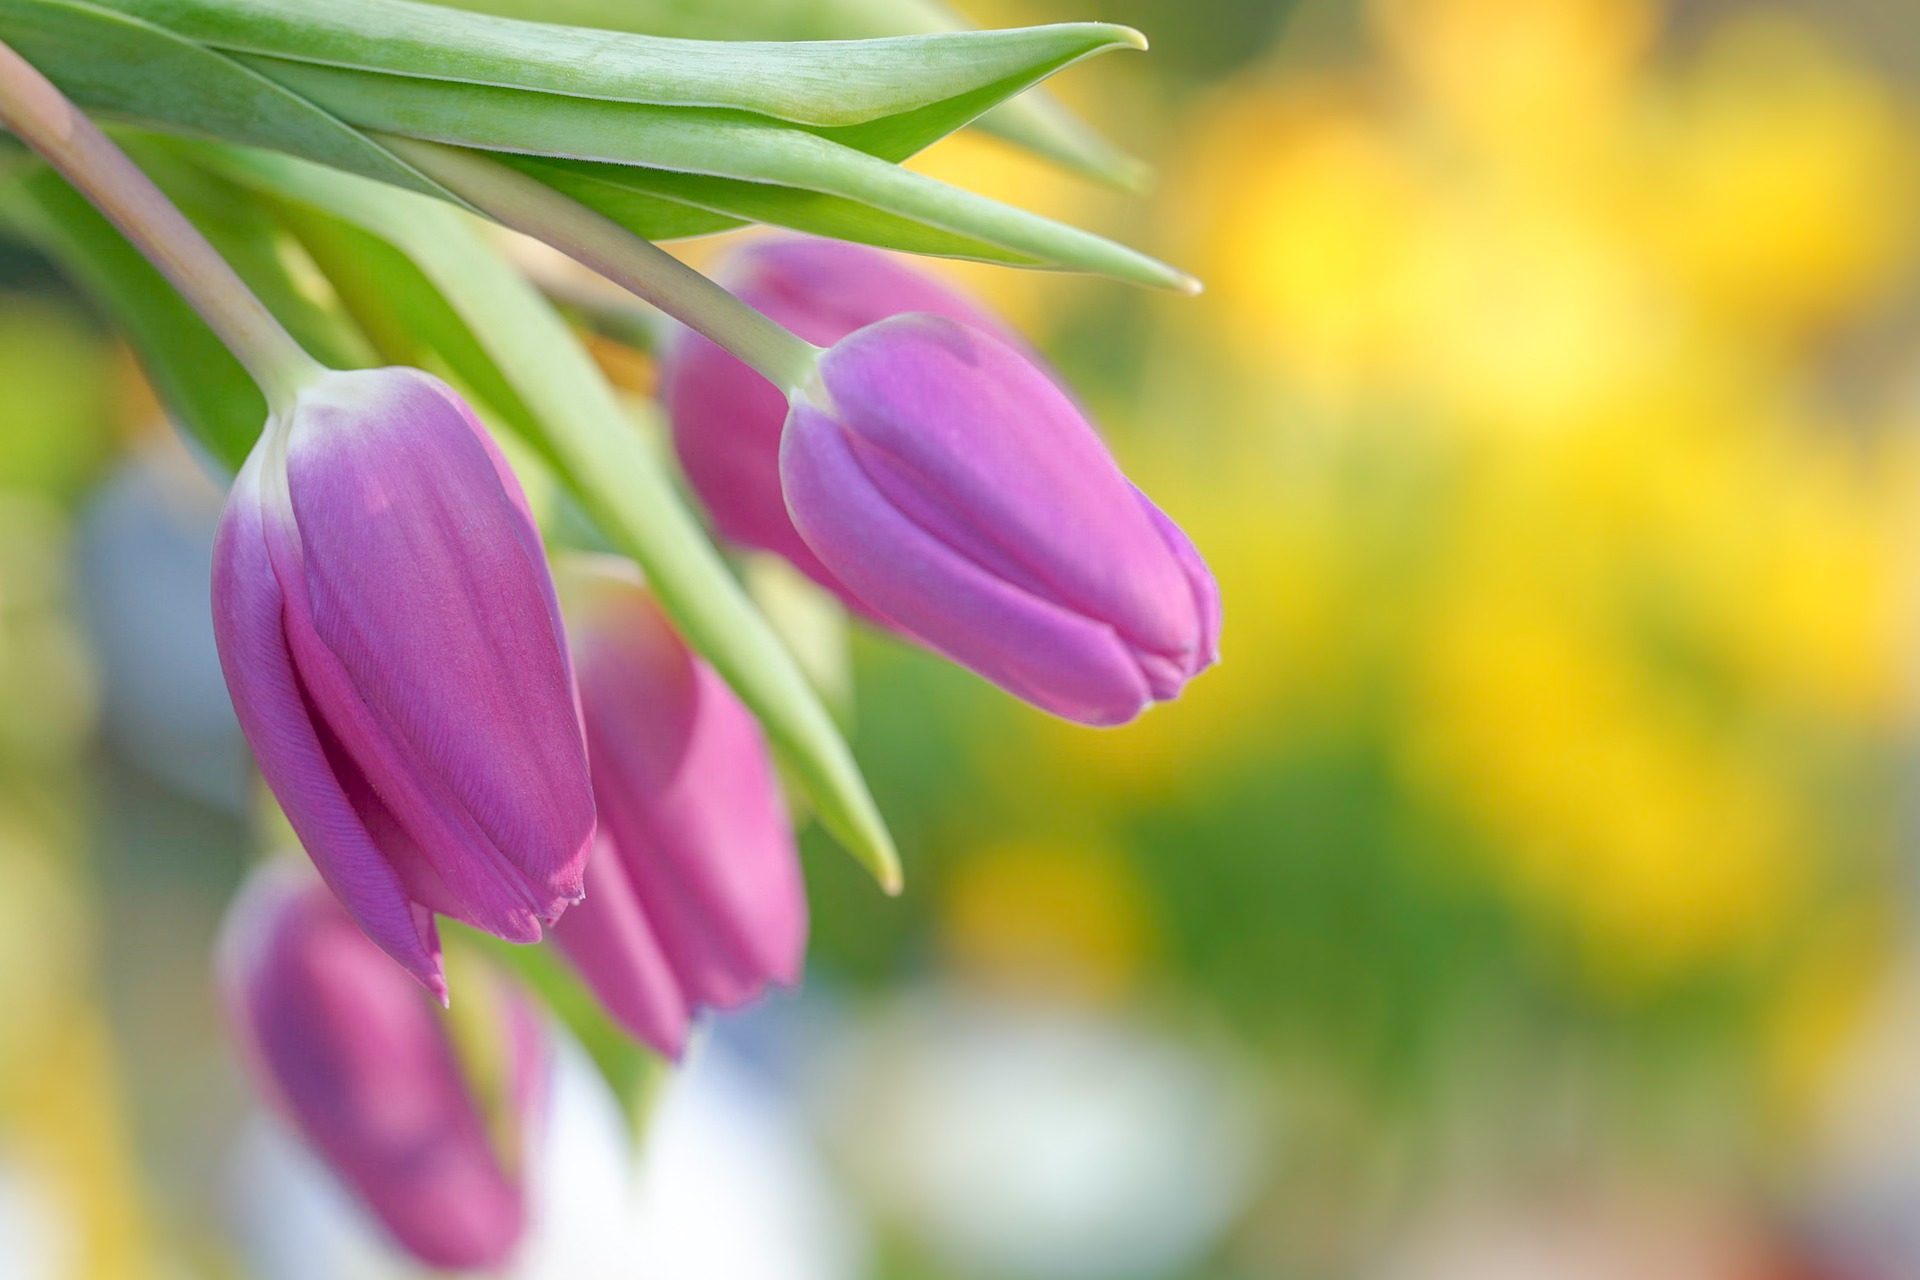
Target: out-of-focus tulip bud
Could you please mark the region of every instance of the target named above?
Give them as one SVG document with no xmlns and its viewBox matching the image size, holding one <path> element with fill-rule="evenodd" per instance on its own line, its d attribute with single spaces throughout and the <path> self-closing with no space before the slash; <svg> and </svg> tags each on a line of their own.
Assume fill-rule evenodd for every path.
<svg viewBox="0 0 1920 1280">
<path fill-rule="evenodd" d="M 946 656 L 1052 713 L 1091 725 L 1123 724 L 1154 702 L 1170 699 L 1217 657 L 1221 599 L 1212 575 L 1185 534 L 1128 481 L 1073 401 L 1025 355 L 989 334 L 943 317 L 913 313 L 871 324 L 835 344 L 821 359 L 814 384 L 794 396 L 779 459 L 786 503 L 798 532 L 826 567 L 871 609 Z"/>
<path fill-rule="evenodd" d="M 433 913 L 449 915 L 508 940 L 531 943 L 582 891 L 595 814 L 563 626 L 540 539 L 516 479 L 470 410 L 442 382 L 416 370 L 328 373 L 301 391 L 294 411 L 272 420 L 236 480 L 218 533 L 213 584 L 215 627 L 223 670 L 242 726 L 268 782 L 322 876 L 366 933 L 436 994 L 446 995 Z"/>
<path fill-rule="evenodd" d="M 599 841 L 587 872 L 588 897 L 557 924 L 553 934 L 611 1014 L 641 1040 L 670 1057 L 680 1055 L 691 1018 L 701 1008 L 734 1009 L 774 985 L 798 981 L 806 944 L 807 910 L 797 848 L 760 725 L 715 672 L 690 651 L 627 567 L 578 559 L 565 562 L 562 580 L 570 614 L 600 819 Z"/>
<path fill-rule="evenodd" d="M 263 1092 L 406 1251 L 430 1267 L 495 1269 L 509 1261 L 527 1225 L 526 1193 L 518 1166 L 534 1137 L 548 1088 L 547 1045 L 534 1010 L 502 981 L 490 1013 L 499 1088 L 491 1113 L 484 1111 L 470 1076 L 463 1072 L 443 1014 L 413 982 L 373 946 L 326 888 L 285 867 L 259 873 L 231 908 L 220 951 L 220 978 L 234 1032 Z"/>
<path fill-rule="evenodd" d="M 661 397 L 669 416 L 675 448 L 686 475 L 722 535 L 733 543 L 779 554 L 872 621 L 885 622 L 835 578 L 796 532 L 782 496 L 778 454 L 788 404 L 781 392 L 730 353 L 694 331 L 682 329 L 663 359 Z M 905 312 L 935 313 L 989 332 L 1017 346 L 1020 340 L 987 311 L 955 291 L 879 251 L 838 241 L 800 237 L 777 237 L 752 242 L 731 258 L 721 279 L 738 298 L 810 342 L 827 347 L 865 325 Z"/>
</svg>

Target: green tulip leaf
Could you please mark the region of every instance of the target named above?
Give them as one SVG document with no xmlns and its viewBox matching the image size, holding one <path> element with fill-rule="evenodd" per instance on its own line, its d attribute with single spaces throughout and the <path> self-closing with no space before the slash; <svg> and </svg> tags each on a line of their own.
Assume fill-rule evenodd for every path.
<svg viewBox="0 0 1920 1280">
<path fill-rule="evenodd" d="M 1182 272 L 1104 238 L 954 187 L 823 136 L 736 112 L 606 102 L 467 85 L 455 96 L 433 81 L 250 57 L 247 64 L 338 117 L 364 129 L 495 151 L 632 167 L 674 176 L 663 182 L 651 172 L 637 179 L 644 195 L 807 231 L 823 229 L 806 211 L 855 204 L 871 211 L 857 238 L 894 247 L 1019 264 L 1091 271 L 1151 286 L 1187 288 Z M 911 225 L 906 236 L 886 234 L 903 221 Z M 729 180 L 685 183 L 683 177 Z M 642 235 L 657 230 L 628 225 Z"/>
<path fill-rule="evenodd" d="M 1060 65 L 1108 48 L 1141 44 L 1136 32 L 1108 24 L 1088 23 L 843 41 L 757 42 L 686 40 L 508 19 L 405 0 L 102 0 L 101 4 L 141 18 L 207 47 L 466 85 L 485 85 L 604 100 L 666 105 L 733 108 L 795 123 L 829 126 L 857 124 L 920 109 L 1024 77 L 1029 84 Z"/>
<path fill-rule="evenodd" d="M 505 17 L 690 39 L 784 41 L 858 39 L 967 29 L 968 24 L 957 12 L 935 0 L 815 0 L 801 5 L 778 0 L 437 0 L 443 5 Z M 1148 167 L 1104 138 L 1043 89 L 1034 89 L 994 106 L 973 121 L 975 126 L 1078 174 L 1126 190 L 1140 190 L 1149 178 Z"/>
<path fill-rule="evenodd" d="M 1190 288 L 1182 273 L 1111 241 L 899 168 L 896 161 L 1067 62 L 1136 40 L 1128 29 L 1095 24 L 795 46 L 666 42 L 694 70 L 644 91 L 654 97 L 702 96 L 726 105 L 671 105 L 582 95 L 592 89 L 640 95 L 633 80 L 661 50 L 646 37 L 520 23 L 399 0 L 347 0 L 300 9 L 284 0 L 53 0 L 0 0 L 0 33 L 83 105 L 148 127 L 268 147 L 417 191 L 453 198 L 369 134 L 376 131 L 543 158 L 553 167 L 540 174 L 637 233 L 656 239 L 707 233 L 752 220 L 908 251 L 1106 275 L 1151 286 Z M 459 33 L 478 22 L 493 41 L 526 40 L 530 58 L 507 85 L 400 72 L 400 53 L 350 49 L 342 12 L 365 18 L 361 33 L 396 30 L 397 49 L 421 41 L 425 17 Z M 793 74 L 801 97 L 822 66 L 838 67 L 858 83 L 884 63 L 910 89 L 850 111 L 810 110 L 805 128 L 739 106 L 769 104 L 747 91 L 720 95 L 698 78 L 723 64 L 745 78 L 743 59 L 769 58 L 761 74 Z M 487 61 L 488 42 L 475 38 L 471 73 L 508 77 L 513 68 Z M 827 62 L 780 63 L 772 51 L 799 49 Z M 380 66 L 379 70 L 317 61 L 330 54 Z M 926 68 L 951 58 L 948 74 Z"/>
</svg>

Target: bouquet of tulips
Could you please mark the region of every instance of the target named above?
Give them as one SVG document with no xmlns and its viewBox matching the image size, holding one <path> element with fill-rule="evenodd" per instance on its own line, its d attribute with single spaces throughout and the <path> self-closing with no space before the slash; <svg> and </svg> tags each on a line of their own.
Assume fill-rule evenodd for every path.
<svg viewBox="0 0 1920 1280">
<path fill-rule="evenodd" d="M 520 1154 L 541 1112 L 548 1003 L 583 1036 L 615 1027 L 631 1052 L 677 1059 L 700 1010 L 732 1008 L 801 975 L 808 919 L 785 787 L 892 893 L 902 882 L 896 852 L 834 717 L 715 544 L 782 557 L 859 620 L 945 656 L 1056 716 L 1114 725 L 1169 697 L 1216 658 L 1221 604 L 1194 545 L 1120 472 L 1068 387 L 996 316 L 881 249 L 1102 274 L 1142 285 L 1192 289 L 1181 273 L 1123 246 L 910 172 L 898 163 L 954 129 L 978 126 L 1096 180 L 1132 182 L 1134 163 L 1031 87 L 1061 67 L 1141 39 L 1099 23 L 971 32 L 919 0 L 849 0 L 790 14 L 772 0 L 714 0 L 697 11 L 643 0 L 458 0 L 0 0 L 0 119 L 20 144 L 0 154 L 0 217 L 38 243 L 119 322 L 175 421 L 230 483 L 210 599 L 225 680 L 284 833 L 319 873 L 267 865 L 233 906 L 219 968 L 237 1033 L 265 1091 L 407 1250 L 433 1266 L 497 1266 L 514 1252 L 525 1218 Z M 485 230 L 487 219 L 546 242 L 680 322 L 656 347 L 661 403 L 684 486 L 642 436 L 560 309 Z M 483 969 L 487 1072 L 446 1025 L 441 916 L 526 978 Z M 654 244 L 757 223 L 788 229 L 747 243 L 709 280 Z M 292 245 L 325 289 L 290 268 Z M 549 933 L 568 965 L 541 959 Z"/>
</svg>

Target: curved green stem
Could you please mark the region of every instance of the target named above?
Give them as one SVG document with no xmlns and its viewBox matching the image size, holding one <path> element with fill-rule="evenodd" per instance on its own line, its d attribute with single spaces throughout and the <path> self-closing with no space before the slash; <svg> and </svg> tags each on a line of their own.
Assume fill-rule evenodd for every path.
<svg viewBox="0 0 1920 1280">
<path fill-rule="evenodd" d="M 374 135 L 384 145 L 506 226 L 537 237 L 624 287 L 725 348 L 789 395 L 806 383 L 815 367 L 821 350 L 735 298 L 728 291 L 647 240 L 522 173 L 469 150 L 393 135 Z"/>
<path fill-rule="evenodd" d="M 325 371 L 287 332 L 204 237 L 125 154 L 32 65 L 0 41 L 0 121 L 86 196 L 174 285 L 258 383 L 276 417 L 291 408 L 299 389 Z"/>
</svg>

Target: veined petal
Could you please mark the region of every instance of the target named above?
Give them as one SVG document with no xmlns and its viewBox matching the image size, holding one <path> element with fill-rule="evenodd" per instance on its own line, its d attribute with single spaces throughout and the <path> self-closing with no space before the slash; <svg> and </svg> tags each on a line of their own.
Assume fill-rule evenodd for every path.
<svg viewBox="0 0 1920 1280">
<path fill-rule="evenodd" d="M 270 540 L 291 611 L 307 625 L 294 629 L 294 655 L 315 707 L 472 923 L 511 938 L 528 939 L 580 895 L 594 821 L 584 750 L 550 579 L 521 494 L 466 408 L 436 381 L 411 370 L 384 370 L 335 375 L 302 394 L 288 445 L 287 472 L 292 522 L 287 538 Z"/>
<path fill-rule="evenodd" d="M 721 536 L 734 544 L 780 554 L 821 586 L 844 596 L 844 589 L 798 536 L 786 514 L 777 461 L 781 430 L 788 406 L 781 392 L 737 359 L 704 337 L 687 330 L 676 337 L 660 393 L 672 424 L 675 447 L 689 483 L 700 496 Z"/>
<path fill-rule="evenodd" d="M 677 1059 L 684 1050 L 692 1012 L 617 853 L 605 845 L 604 835 L 586 871 L 587 899 L 569 911 L 553 926 L 553 936 L 611 1015 L 628 1031 L 663 1055 Z"/>
<path fill-rule="evenodd" d="M 802 534 L 832 564 L 849 587 L 931 647 L 1042 708 L 1083 723 L 1112 726 L 1132 719 L 1151 702 L 1151 690 L 1132 650 L 1113 629 L 991 571 L 900 511 L 870 476 L 839 421 L 810 405 L 797 402 L 790 416 L 781 461 L 791 511 Z M 1165 558 L 1156 534 L 1155 555 Z"/>
<path fill-rule="evenodd" d="M 779 475 L 778 450 L 788 404 L 782 394 L 745 364 L 703 336 L 684 328 L 677 333 L 664 359 L 661 393 L 682 467 L 721 535 L 733 543 L 779 554 L 862 616 L 883 626 L 888 622 L 846 589 L 797 534 L 787 513 Z M 720 280 L 744 302 L 809 341 L 826 347 L 866 325 L 901 312 L 927 312 L 970 324 L 1018 346 L 1021 340 L 989 312 L 940 282 L 873 248 L 811 237 L 779 236 L 749 243 L 731 257 Z"/>
<path fill-rule="evenodd" d="M 689 1004 L 733 1008 L 761 994 L 769 982 L 797 981 L 804 955 L 807 915 L 797 850 L 763 735 L 756 721 L 712 669 L 696 659 L 655 607 L 637 594 L 596 621 L 583 660 L 583 680 L 593 695 L 587 722 L 602 823 Z"/>
<path fill-rule="evenodd" d="M 873 484 L 913 522 L 983 568 L 1077 613 L 1105 623 L 1134 648 L 1184 667 L 1199 648 L 1201 627 L 1190 584 L 1100 438 L 1066 394 L 1025 356 L 994 337 L 934 315 L 905 315 L 878 322 L 838 343 L 821 361 L 820 379 Z"/>
<path fill-rule="evenodd" d="M 323 878 L 366 934 L 437 997 L 447 997 L 437 934 L 431 914 L 414 902 L 366 828 L 328 762 L 295 669 L 285 628 L 284 599 L 270 562 L 265 539 L 261 477 L 263 449 L 255 449 L 237 478 L 223 515 L 215 547 L 212 599 L 217 645 L 225 678 L 242 728 L 262 770 L 293 827 Z"/>
</svg>

